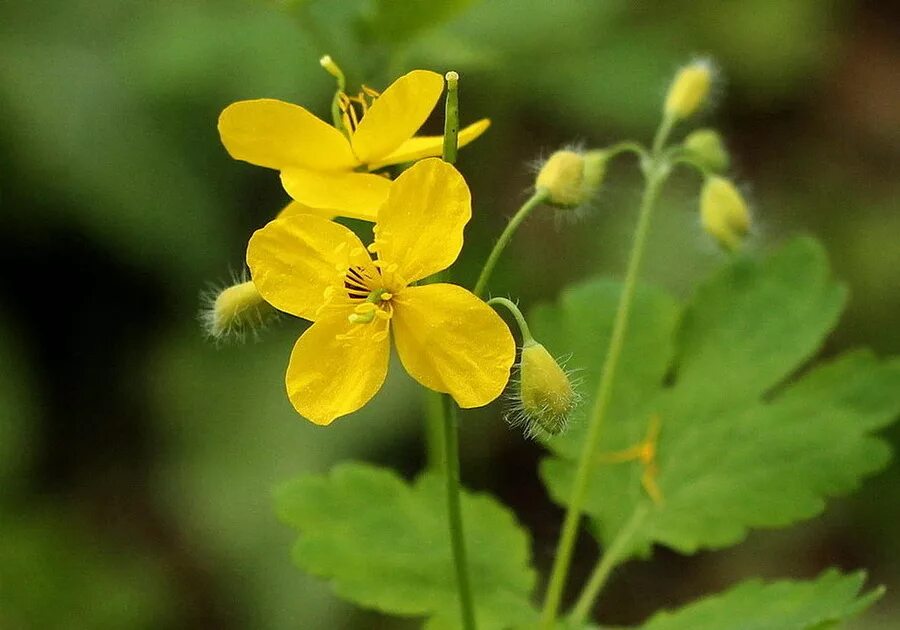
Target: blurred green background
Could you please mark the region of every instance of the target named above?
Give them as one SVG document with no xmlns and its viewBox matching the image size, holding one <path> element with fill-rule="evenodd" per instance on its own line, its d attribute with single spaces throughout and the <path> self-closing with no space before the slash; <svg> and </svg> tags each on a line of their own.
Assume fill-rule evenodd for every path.
<svg viewBox="0 0 900 630">
<path fill-rule="evenodd" d="M 415 67 L 460 71 L 463 123 L 488 115 L 495 123 L 485 137 L 461 153 L 460 168 L 470 179 L 476 210 L 456 277 L 469 284 L 505 220 L 526 197 L 535 160 L 568 143 L 591 147 L 652 134 L 668 80 L 680 64 L 700 53 L 715 58 L 721 71 L 715 109 L 702 121 L 723 131 L 732 151 L 736 177 L 755 205 L 756 233 L 750 247 L 763 251 L 800 232 L 825 241 L 837 275 L 851 286 L 851 304 L 825 353 L 868 344 L 881 354 L 900 352 L 900 84 L 896 5 L 842 0 L 700 0 L 690 3 L 563 0 L 470 0 L 220 1 L 34 0 L 0 3 L 0 515 L 0 628 L 409 628 L 418 624 L 352 610 L 289 563 L 292 533 L 273 516 L 271 488 L 299 472 L 325 472 L 338 459 L 359 458 L 414 473 L 421 467 L 420 394 L 400 369 L 367 409 L 324 430 L 297 418 L 283 393 L 283 370 L 300 324 L 286 319 L 249 344 L 217 348 L 203 339 L 197 321 L 201 291 L 240 272 L 246 239 L 286 201 L 275 173 L 231 160 L 217 140 L 216 116 L 230 101 L 266 96 L 295 101 L 326 117 L 333 81 L 317 64 L 328 51 L 356 82 L 384 88 L 393 76 Z M 887 583 L 890 592 L 857 627 L 881 629 L 900 627 L 900 466 L 895 464 L 852 497 L 833 502 L 825 516 L 786 531 L 757 533 L 735 550 L 686 558 L 663 551 L 620 572 L 600 603 L 605 622 L 629 623 L 750 575 L 810 577 L 829 565 L 870 568 L 872 583 Z M 524 306 L 553 298 L 564 284 L 597 272 L 621 276 L 638 193 L 634 167 L 624 162 L 613 167 L 601 197 L 577 223 L 546 212 L 527 223 L 498 270 L 493 291 L 520 297 Z M 533 533 L 536 563 L 548 567 L 561 517 L 534 476 L 540 448 L 504 426 L 498 406 L 466 415 L 463 431 L 464 481 L 509 502 Z M 644 277 L 682 296 L 725 259 L 698 229 L 696 176 L 682 171 L 671 181 L 654 225 Z M 579 545 L 576 574 L 585 574 L 595 553 L 587 537 Z M 428 125 L 439 130 L 440 110 Z"/>
</svg>

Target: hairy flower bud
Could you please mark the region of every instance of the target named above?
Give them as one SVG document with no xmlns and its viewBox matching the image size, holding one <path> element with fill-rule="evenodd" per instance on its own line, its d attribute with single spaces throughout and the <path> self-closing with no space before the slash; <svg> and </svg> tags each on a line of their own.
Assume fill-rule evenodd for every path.
<svg viewBox="0 0 900 630">
<path fill-rule="evenodd" d="M 730 158 L 719 134 L 714 129 L 699 129 L 689 134 L 684 141 L 684 147 L 693 159 L 702 166 L 715 172 L 725 172 L 729 167 Z"/>
<path fill-rule="evenodd" d="M 526 434 L 533 434 L 538 428 L 554 436 L 564 430 L 569 416 L 579 401 L 568 374 L 540 343 L 531 340 L 525 343 L 521 353 L 520 376 L 515 399 L 516 406 L 512 424 L 526 426 Z"/>
<path fill-rule="evenodd" d="M 750 228 L 751 222 L 750 212 L 746 203 L 739 191 L 729 180 L 716 176 L 707 178 L 702 191 L 700 203 L 701 221 L 704 230 L 716 239 L 721 246 L 729 251 L 733 251 L 739 248 Z"/>
<path fill-rule="evenodd" d="M 245 281 L 230 286 L 207 297 L 209 304 L 202 314 L 204 328 L 208 335 L 218 341 L 230 336 L 242 337 L 247 332 L 256 330 L 277 315 L 277 311 L 262 298 L 252 281 Z"/>
<path fill-rule="evenodd" d="M 594 194 L 601 186 L 605 177 L 609 158 L 609 151 L 597 149 L 589 151 L 584 154 L 584 166 L 583 185 L 588 194 Z"/>
<path fill-rule="evenodd" d="M 679 70 L 668 90 L 664 109 L 666 115 L 678 120 L 687 118 L 694 114 L 703 104 L 709 93 L 712 81 L 712 67 L 709 61 L 700 60 L 691 63 Z"/>
<path fill-rule="evenodd" d="M 542 166 L 537 176 L 535 184 L 536 189 L 546 191 L 547 197 L 546 201 L 557 206 L 569 208 L 578 206 L 586 200 L 585 179 L 585 161 L 583 155 L 575 151 L 569 150 L 561 150 L 555 152 Z"/>
</svg>

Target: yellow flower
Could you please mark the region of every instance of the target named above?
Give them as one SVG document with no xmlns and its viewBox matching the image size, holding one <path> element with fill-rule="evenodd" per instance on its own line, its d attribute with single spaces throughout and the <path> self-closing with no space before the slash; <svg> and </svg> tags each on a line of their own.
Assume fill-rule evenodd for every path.
<svg viewBox="0 0 900 630">
<path fill-rule="evenodd" d="M 374 221 L 376 212 L 387 196 L 391 181 L 371 172 L 393 164 L 403 163 L 441 154 L 443 136 L 414 136 L 433 110 L 443 90 L 443 78 L 435 72 L 415 70 L 399 78 L 381 94 L 367 88 L 356 97 L 341 96 L 345 133 L 321 120 L 302 107 L 274 99 L 245 100 L 230 104 L 220 115 L 218 125 L 221 140 L 232 157 L 257 165 L 279 170 L 284 188 L 293 199 L 306 206 L 319 209 L 340 209 L 343 216 Z M 459 131 L 459 147 L 468 144 L 487 129 L 490 120 L 483 119 Z"/>
<path fill-rule="evenodd" d="M 387 199 L 378 212 L 374 242 L 367 250 L 355 234 L 345 227 L 315 215 L 294 214 L 275 219 L 251 237 L 246 258 L 254 283 L 263 297 L 277 309 L 314 322 L 295 344 L 286 375 L 287 394 L 298 412 L 316 424 L 325 425 L 364 406 L 382 386 L 388 369 L 391 335 L 402 363 L 413 378 L 432 390 L 450 394 L 462 408 L 480 407 L 494 400 L 506 386 L 515 354 L 515 343 L 504 321 L 484 302 L 464 288 L 451 284 L 413 284 L 452 265 L 462 249 L 464 227 L 471 216 L 471 196 L 464 180 L 454 167 L 438 159 L 423 159 L 392 181 Z"/>
</svg>

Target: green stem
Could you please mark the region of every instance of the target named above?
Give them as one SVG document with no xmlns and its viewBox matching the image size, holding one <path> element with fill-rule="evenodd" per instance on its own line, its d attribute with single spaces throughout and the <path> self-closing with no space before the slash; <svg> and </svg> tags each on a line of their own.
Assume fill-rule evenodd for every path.
<svg viewBox="0 0 900 630">
<path fill-rule="evenodd" d="M 449 396 L 445 394 L 441 396 L 443 403 L 444 437 L 445 456 L 444 460 L 447 496 L 448 519 L 451 541 L 463 626 L 464 630 L 475 630 L 476 626 L 473 601 L 468 569 L 460 499 L 458 424 L 455 404 Z"/>
<path fill-rule="evenodd" d="M 482 297 L 498 260 L 517 229 L 534 208 L 541 204 L 548 197 L 548 192 L 543 189 L 539 189 L 523 204 L 510 221 L 502 233 L 489 255 L 480 274 L 473 291 L 476 296 Z"/>
<path fill-rule="evenodd" d="M 445 104 L 445 120 L 443 140 L 443 160 L 452 164 L 456 163 L 458 147 L 459 116 L 458 107 L 458 83 L 459 77 L 456 72 L 452 71 L 446 73 L 445 77 L 447 86 L 447 92 Z"/>
<path fill-rule="evenodd" d="M 523 346 L 531 345 L 534 341 L 527 323 L 523 315 L 517 305 L 509 299 L 502 297 L 496 297 L 486 301 L 490 305 L 502 305 L 512 314 L 518 324 L 523 341 Z"/>
<path fill-rule="evenodd" d="M 677 121 L 673 116 L 665 115 L 655 134 L 651 150 L 651 154 L 656 158 L 660 156 L 667 140 L 674 126 Z"/>
<path fill-rule="evenodd" d="M 423 388 L 424 398 L 426 463 L 429 470 L 442 473 L 445 471 L 444 464 L 445 451 L 444 436 L 444 416 L 442 394 L 428 389 Z"/>
<path fill-rule="evenodd" d="M 634 511 L 629 519 L 613 540 L 598 562 L 576 603 L 570 616 L 570 620 L 577 626 L 583 623 L 588 616 L 597 598 L 613 569 L 619 565 L 624 558 L 633 537 L 646 515 L 647 506 L 643 505 Z"/>
<path fill-rule="evenodd" d="M 646 242 L 652 211 L 668 171 L 668 166 L 657 161 L 659 150 L 655 150 L 653 158 L 645 165 L 645 186 L 623 289 L 615 316 L 612 334 L 591 414 L 588 421 L 587 432 L 576 471 L 543 609 L 541 627 L 547 629 L 553 628 L 566 581 L 587 492 L 590 472 L 598 445 L 604 420 L 612 395 L 616 372 L 627 332 L 628 322 Z M 664 142 L 668 132 L 664 121 L 657 136 L 657 142 Z"/>
</svg>

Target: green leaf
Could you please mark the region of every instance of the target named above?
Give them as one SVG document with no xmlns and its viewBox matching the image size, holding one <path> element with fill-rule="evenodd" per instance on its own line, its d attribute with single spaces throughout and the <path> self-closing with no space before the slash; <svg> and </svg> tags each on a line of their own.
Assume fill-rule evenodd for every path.
<svg viewBox="0 0 900 630">
<path fill-rule="evenodd" d="M 329 580 L 338 596 L 368 608 L 403 616 L 430 616 L 427 626 L 430 630 L 460 628 L 458 600 L 447 525 L 443 477 L 426 473 L 411 486 L 390 471 L 355 462 L 337 466 L 328 477 L 305 476 L 288 483 L 277 494 L 278 511 L 283 520 L 301 532 L 293 553 L 295 562 L 305 571 Z M 462 504 L 469 564 L 479 628 L 491 629 L 532 622 L 536 616 L 528 601 L 536 576 L 530 565 L 529 538 L 508 510 L 489 496 L 464 494 Z"/>
<path fill-rule="evenodd" d="M 826 498 L 853 490 L 862 478 L 882 468 L 890 458 L 887 444 L 869 434 L 891 422 L 900 412 L 900 360 L 880 361 L 867 352 L 852 352 L 809 370 L 795 381 L 791 375 L 815 353 L 838 319 L 846 292 L 830 278 L 824 253 L 816 242 L 800 238 L 763 262 L 740 258 L 699 289 L 677 325 L 674 306 L 646 288 L 636 300 L 599 452 L 614 452 L 638 443 L 647 432 L 652 415 L 659 418 L 661 428 L 656 459 L 662 502 L 656 504 L 641 485 L 643 465 L 638 462 L 611 464 L 598 459 L 591 474 L 585 509 L 594 519 L 600 539 L 607 544 L 629 524 L 631 552 L 646 552 L 652 543 L 661 543 L 684 553 L 736 544 L 753 528 L 782 527 L 822 512 Z M 594 392 L 620 288 L 608 282 L 595 282 L 567 291 L 560 304 L 537 310 L 532 327 L 539 338 L 556 352 L 577 351 L 569 366 L 586 369 L 586 393 Z M 566 504 L 587 420 L 581 417 L 567 436 L 547 442 L 555 456 L 542 462 L 542 476 L 556 502 Z M 587 417 L 593 400 L 588 397 L 582 414 Z"/>
<path fill-rule="evenodd" d="M 658 613 L 642 626 L 641 630 L 694 630 L 698 628 L 715 628 L 719 630 L 801 630 L 819 628 L 842 621 L 861 612 L 881 596 L 884 590 L 880 588 L 860 594 L 865 578 L 863 571 L 845 576 L 835 570 L 828 570 L 812 582 L 783 581 L 767 583 L 758 580 L 747 581 L 721 594 L 707 597 L 675 611 Z"/>
</svg>

